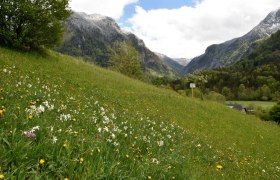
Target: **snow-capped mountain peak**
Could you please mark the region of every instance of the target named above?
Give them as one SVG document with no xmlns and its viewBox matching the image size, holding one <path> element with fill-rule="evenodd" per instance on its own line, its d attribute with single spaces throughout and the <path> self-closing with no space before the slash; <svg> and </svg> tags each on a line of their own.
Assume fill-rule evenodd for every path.
<svg viewBox="0 0 280 180">
<path fill-rule="evenodd" d="M 280 9 L 277 10 L 272 12 L 268 14 L 264 20 L 259 23 L 253 30 L 248 33 L 248 35 L 258 35 L 260 39 L 261 38 L 269 36 L 274 33 L 278 30 L 280 29 Z"/>
</svg>

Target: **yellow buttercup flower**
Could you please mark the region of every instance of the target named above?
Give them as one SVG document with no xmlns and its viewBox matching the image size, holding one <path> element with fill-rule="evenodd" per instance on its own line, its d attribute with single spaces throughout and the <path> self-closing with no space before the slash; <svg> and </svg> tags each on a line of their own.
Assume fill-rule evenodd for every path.
<svg viewBox="0 0 280 180">
<path fill-rule="evenodd" d="M 3 180 L 5 177 L 3 174 L 0 174 L 0 180 Z"/>
<path fill-rule="evenodd" d="M 45 164 L 45 160 L 44 159 L 40 159 L 39 163 L 40 165 L 44 165 Z"/>
<path fill-rule="evenodd" d="M 69 180 L 69 178 L 65 178 L 64 180 Z"/>
<path fill-rule="evenodd" d="M 223 166 L 219 165 L 218 165 L 215 167 L 219 170 L 223 168 Z"/>
<path fill-rule="evenodd" d="M 65 142 L 63 145 L 64 148 L 67 148 L 67 144 Z"/>
<path fill-rule="evenodd" d="M 79 160 L 81 164 L 83 163 L 84 159 L 81 157 Z"/>
<path fill-rule="evenodd" d="M 29 115 L 28 118 L 30 120 L 32 120 L 33 116 L 31 115 Z"/>
</svg>

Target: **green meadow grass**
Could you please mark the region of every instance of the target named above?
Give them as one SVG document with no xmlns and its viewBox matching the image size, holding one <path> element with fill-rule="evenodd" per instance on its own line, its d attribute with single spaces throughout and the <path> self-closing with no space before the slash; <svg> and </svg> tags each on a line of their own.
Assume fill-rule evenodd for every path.
<svg viewBox="0 0 280 180">
<path fill-rule="evenodd" d="M 280 145 L 279 141 L 280 127 L 271 122 L 264 122 L 253 116 L 247 116 L 218 103 L 198 100 L 184 97 L 170 90 L 161 89 L 127 77 L 117 73 L 88 64 L 80 60 L 49 51 L 43 55 L 35 53 L 24 53 L 0 48 L 0 178 L 11 179 L 147 179 L 280 179 Z"/>
<path fill-rule="evenodd" d="M 232 103 L 241 104 L 246 107 L 251 106 L 257 107 L 261 107 L 267 109 L 269 109 L 278 103 L 271 101 L 229 101 L 229 103 Z"/>
</svg>

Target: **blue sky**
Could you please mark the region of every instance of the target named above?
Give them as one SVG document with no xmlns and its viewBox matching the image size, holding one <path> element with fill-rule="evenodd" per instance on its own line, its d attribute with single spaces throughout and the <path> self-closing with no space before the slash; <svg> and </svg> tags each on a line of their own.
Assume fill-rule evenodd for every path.
<svg viewBox="0 0 280 180">
<path fill-rule="evenodd" d="M 80 12 L 84 12 L 88 14 L 99 14 L 111 17 L 116 20 L 121 28 L 134 34 L 144 41 L 146 46 L 151 50 L 155 52 L 162 53 L 171 57 L 186 58 L 191 58 L 203 54 L 205 50 L 209 45 L 216 44 L 244 35 L 252 29 L 272 11 L 280 7 L 280 0 L 71 0 L 70 5 L 73 10 Z"/>
<path fill-rule="evenodd" d="M 188 6 L 193 7 L 195 4 L 194 0 L 139 0 L 138 2 L 131 4 L 127 5 L 124 9 L 124 12 L 123 16 L 117 21 L 123 26 L 127 26 L 127 20 L 133 16 L 136 12 L 135 11 L 135 6 L 139 6 L 148 11 L 150 10 L 161 9 L 177 9 L 182 7 L 183 6 Z"/>
</svg>

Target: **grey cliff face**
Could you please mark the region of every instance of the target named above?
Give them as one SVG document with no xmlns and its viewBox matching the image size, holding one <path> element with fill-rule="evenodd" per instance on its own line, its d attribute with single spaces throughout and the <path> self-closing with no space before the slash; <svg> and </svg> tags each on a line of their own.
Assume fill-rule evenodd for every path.
<svg viewBox="0 0 280 180">
<path fill-rule="evenodd" d="M 161 75 L 171 75 L 174 73 L 171 68 L 164 64 L 158 56 L 147 48 L 142 40 L 135 36 L 134 34 L 123 31 L 118 25 L 112 18 L 96 14 L 88 15 L 84 13 L 80 13 L 74 12 L 65 24 L 66 30 L 63 44 L 59 47 L 58 51 L 63 53 L 68 54 L 73 56 L 82 57 L 91 62 L 103 67 L 107 67 L 110 54 L 110 49 L 113 48 L 113 44 L 117 42 L 124 42 L 131 43 L 133 47 L 137 50 L 140 58 L 140 61 L 143 71 L 147 73 L 151 72 L 155 72 Z"/>
<path fill-rule="evenodd" d="M 263 39 L 268 37 L 272 34 L 276 32 L 280 29 L 280 9 L 268 14 L 266 18 L 262 21 L 254 28 L 244 36 L 227 41 L 221 44 L 212 45 L 207 48 L 204 54 L 193 59 L 183 70 L 183 74 L 193 73 L 196 72 L 207 69 L 215 69 L 224 67 L 235 63 L 239 61 L 244 55 L 248 55 L 252 50 L 255 46 L 256 42 Z"/>
<path fill-rule="evenodd" d="M 100 36 L 102 34 L 103 38 L 109 41 L 113 41 L 119 38 L 120 39 L 125 39 L 125 35 L 117 24 L 112 18 L 104 16 L 98 15 L 99 14 L 88 15 L 84 13 L 76 13 L 74 12 L 72 16 L 70 18 L 67 23 L 67 25 L 74 27 L 75 27 L 86 33 L 93 33 L 98 32 Z"/>
</svg>

